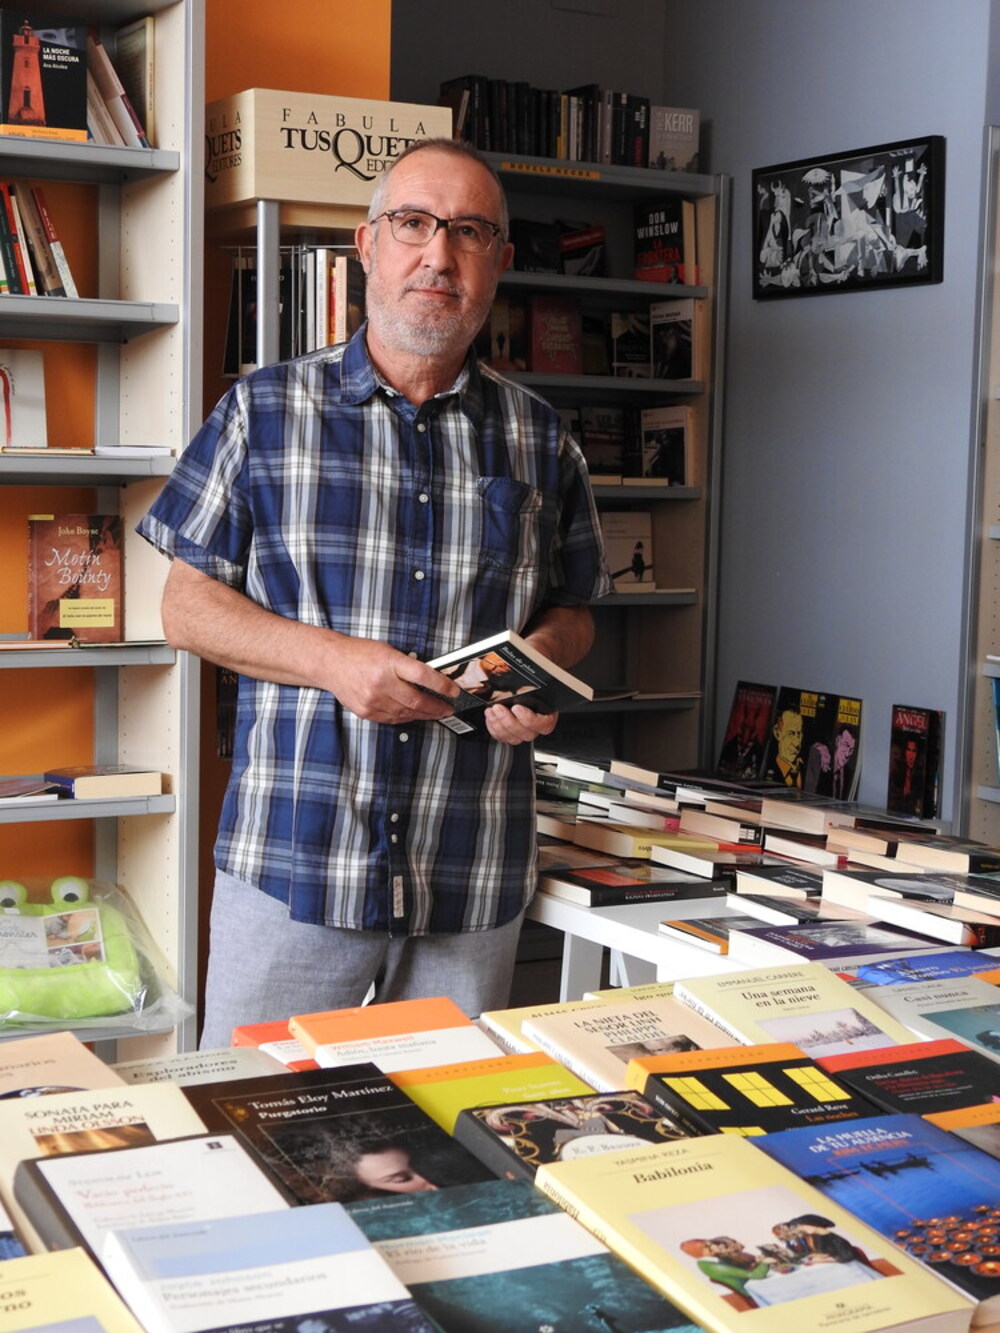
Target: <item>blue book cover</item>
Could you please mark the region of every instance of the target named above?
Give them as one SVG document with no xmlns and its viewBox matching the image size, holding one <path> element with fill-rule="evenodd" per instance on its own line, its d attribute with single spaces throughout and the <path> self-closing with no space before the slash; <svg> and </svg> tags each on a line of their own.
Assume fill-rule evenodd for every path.
<svg viewBox="0 0 1000 1333">
<path fill-rule="evenodd" d="M 564 1333 L 700 1333 L 699 1327 L 527 1180 L 500 1180 L 348 1204 L 347 1211 L 379 1249 L 420 1305 L 448 1333 L 522 1333 L 549 1328 Z"/>
<path fill-rule="evenodd" d="M 885 960 L 859 965 L 851 970 L 859 980 L 871 985 L 883 985 L 964 977 L 1000 966 L 1000 958 L 973 949 L 956 949 L 912 957 Z"/>
<path fill-rule="evenodd" d="M 867 1117 L 838 1126 L 804 1127 L 780 1131 L 754 1140 L 758 1147 L 981 1304 L 980 1317 L 995 1317 L 1000 1309 L 1000 1161 L 913 1113 Z M 794 1241 L 807 1249 L 822 1251 L 824 1233 L 816 1214 L 812 1224 L 804 1223 Z"/>
</svg>

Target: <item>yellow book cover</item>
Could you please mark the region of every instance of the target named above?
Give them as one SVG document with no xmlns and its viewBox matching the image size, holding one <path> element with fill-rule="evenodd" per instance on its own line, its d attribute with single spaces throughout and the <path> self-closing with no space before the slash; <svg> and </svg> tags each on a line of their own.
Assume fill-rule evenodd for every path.
<svg viewBox="0 0 1000 1333">
<path fill-rule="evenodd" d="M 0 1101 L 9 1097 L 32 1097 L 37 1095 L 75 1091 L 80 1089 L 124 1086 L 125 1080 L 69 1031 L 58 1031 L 32 1036 L 16 1038 L 0 1044 Z"/>
<path fill-rule="evenodd" d="M 288 1024 L 291 1035 L 298 1039 L 322 1069 L 366 1062 L 373 1062 L 383 1073 L 457 1063 L 492 1057 L 499 1053 L 497 1044 L 468 1017 L 449 997 L 440 996 L 347 1008 L 291 1017 Z"/>
<path fill-rule="evenodd" d="M 14 1195 L 13 1184 L 14 1173 L 20 1161 L 76 1153 L 135 1146 L 207 1132 L 204 1124 L 179 1086 L 167 1082 L 56 1093 L 50 1096 L 0 1100 L 0 1194 L 17 1228 L 33 1250 L 45 1248 Z"/>
<path fill-rule="evenodd" d="M 793 1043 L 813 1058 L 913 1041 L 911 1031 L 821 963 L 805 963 L 683 979 L 675 983 L 674 996 L 742 1043 L 753 1044 L 776 1041 Z"/>
<path fill-rule="evenodd" d="M 0 1311 L 0 1328 L 6 1333 L 28 1330 L 100 1330 L 104 1333 L 143 1333 L 142 1328 L 125 1306 L 108 1280 L 82 1248 L 72 1248 L 47 1253 L 33 1254 L 0 1263 L 0 1288 L 6 1297 Z"/>
<path fill-rule="evenodd" d="M 961 1333 L 969 1327 L 974 1306 L 964 1296 L 741 1136 L 715 1135 L 540 1166 L 535 1184 L 711 1333 L 804 1333 Z"/>
<path fill-rule="evenodd" d="M 713 1023 L 671 996 L 647 1000 L 589 1006 L 583 1010 L 528 1019 L 524 1025 L 525 1034 L 598 1091 L 615 1091 L 627 1088 L 627 1066 L 632 1057 L 680 1050 L 732 1046 L 732 1038 Z"/>
<path fill-rule="evenodd" d="M 483 1011 L 479 1016 L 478 1022 L 502 1047 L 514 1053 L 527 1053 L 541 1049 L 523 1031 L 524 1022 L 530 1018 L 541 1017 L 552 1013 L 565 1012 L 580 1009 L 602 1001 L 588 996 L 581 1000 L 515 1007 L 499 1010 Z"/>
<path fill-rule="evenodd" d="M 687 850 L 709 851 L 718 847 L 717 840 L 696 837 L 674 831 L 643 828 L 607 819 L 578 819 L 573 830 L 573 842 L 578 845 L 607 852 L 623 858 L 650 858 L 653 846 L 670 847 L 677 846 Z"/>
<path fill-rule="evenodd" d="M 462 1109 L 516 1101 L 536 1101 L 548 1098 L 586 1094 L 593 1090 L 556 1060 L 538 1050 L 524 1054 L 499 1055 L 493 1058 L 454 1065 L 398 1072 L 390 1076 L 393 1082 L 446 1132 L 452 1135 L 458 1115 Z"/>
</svg>

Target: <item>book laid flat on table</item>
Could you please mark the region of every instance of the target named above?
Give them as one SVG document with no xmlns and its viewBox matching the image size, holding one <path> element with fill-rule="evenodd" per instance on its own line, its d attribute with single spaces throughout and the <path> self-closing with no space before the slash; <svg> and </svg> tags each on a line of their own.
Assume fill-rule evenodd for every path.
<svg viewBox="0 0 1000 1333">
<path fill-rule="evenodd" d="M 391 1076 L 394 1083 L 447 1133 L 453 1134 L 457 1117 L 464 1108 L 491 1105 L 498 1102 L 534 1102 L 540 1099 L 591 1092 L 591 1087 L 551 1057 L 540 1050 L 515 1054 L 497 1054 L 493 1058 L 460 1064 L 397 1072 Z"/>
<path fill-rule="evenodd" d="M 893 988 L 900 984 L 937 980 L 962 979 L 991 971 L 996 968 L 998 961 L 997 955 L 986 950 L 960 949 L 940 949 L 936 952 L 860 964 L 850 970 L 868 986 Z"/>
<path fill-rule="evenodd" d="M 872 1114 L 876 1109 L 863 1095 L 848 1088 L 791 1043 L 763 1044 L 632 1058 L 627 1069 L 627 1084 L 641 1092 L 658 1110 L 675 1118 L 688 1134 L 738 1133 L 750 1137 L 804 1124 L 811 1125 L 854 1119 Z"/>
<path fill-rule="evenodd" d="M 829 901 L 843 904 L 870 913 L 874 911 L 872 899 L 894 896 L 918 900 L 949 902 L 953 901 L 959 876 L 912 869 L 908 871 L 855 867 L 843 869 L 825 868 L 822 879 L 822 896 Z"/>
<path fill-rule="evenodd" d="M 326 1070 L 307 1070 L 259 1078 L 189 1086 L 182 1090 L 210 1131 L 235 1134 L 267 1171 L 297 1203 L 340 1202 L 402 1188 L 436 1188 L 485 1178 L 490 1174 L 373 1064 L 361 1064 Z"/>
<path fill-rule="evenodd" d="M 853 970 L 856 964 L 944 952 L 943 944 L 913 933 L 880 925 L 846 921 L 818 921 L 799 925 L 765 925 L 753 921 L 748 927 L 736 926 L 730 941 L 730 956 L 748 964 L 763 965 L 797 960 L 819 962 L 838 970 Z"/>
<path fill-rule="evenodd" d="M 94 1088 L 123 1087 L 125 1080 L 69 1031 L 55 1031 L 33 1036 L 20 1037 L 0 1042 L 0 1102 L 8 1098 L 22 1098 Z"/>
<path fill-rule="evenodd" d="M 120 515 L 66 513 L 29 516 L 28 523 L 28 573 L 27 594 L 30 632 L 33 639 L 74 639 L 94 643 L 120 642 L 124 637 L 123 606 L 123 525 Z"/>
<path fill-rule="evenodd" d="M 495 1044 L 447 995 L 292 1016 L 289 1027 L 322 1069 L 370 1061 L 386 1073 L 495 1057 L 500 1053 Z"/>
<path fill-rule="evenodd" d="M 995 1062 L 955 1038 L 943 1038 L 869 1051 L 851 1052 L 825 1058 L 819 1063 L 842 1083 L 861 1093 L 880 1110 L 892 1113 L 905 1112 L 927 1115 L 988 1103 L 998 1094 L 998 1073 Z"/>
<path fill-rule="evenodd" d="M 232 1047 L 257 1047 L 263 1054 L 278 1061 L 287 1068 L 295 1070 L 319 1068 L 317 1064 L 299 1040 L 291 1035 L 287 1020 L 277 1020 L 255 1024 L 238 1025 L 231 1034 Z"/>
<path fill-rule="evenodd" d="M 879 896 L 872 895 L 869 899 L 869 909 L 879 920 L 920 933 L 943 943 L 975 948 L 995 948 L 1000 946 L 1000 918 L 954 904 L 899 897 Z"/>
<path fill-rule="evenodd" d="M 573 1011 L 607 1001 L 607 996 L 597 997 L 585 996 L 579 1000 L 513 1007 L 481 1012 L 477 1021 L 496 1041 L 501 1048 L 518 1053 L 526 1053 L 540 1050 L 539 1046 L 523 1033 L 523 1024 L 527 1019 L 556 1013 Z M 628 998 L 620 991 L 615 991 L 615 1000 Z"/>
<path fill-rule="evenodd" d="M 847 1333 L 926 1333 L 964 1333 L 971 1319 L 971 1302 L 861 1221 L 760 1150 L 769 1136 L 752 1140 L 721 1133 L 540 1167 L 535 1183 L 710 1333 L 753 1328 L 779 1333 L 832 1329 Z M 792 1257 L 778 1239 L 796 1220 L 816 1216 L 824 1219 L 823 1238 L 832 1254 L 825 1262 Z"/>
<path fill-rule="evenodd" d="M 201 1134 L 206 1127 L 178 1087 L 168 1082 L 127 1087 L 113 1087 L 61 1093 L 39 1099 L 11 1098 L 0 1102 L 0 1192 L 16 1224 L 32 1248 L 41 1248 L 41 1241 L 10 1189 L 18 1163 L 29 1159 L 57 1157 L 68 1153 L 97 1152 Z"/>
<path fill-rule="evenodd" d="M 945 981 L 930 981 L 867 988 L 865 993 L 887 1015 L 904 1024 L 914 1035 L 929 1039 L 954 1038 L 996 1060 L 1000 1060 L 1000 989 L 975 976 L 967 976 Z"/>
<path fill-rule="evenodd" d="M 927 1113 L 925 1118 L 933 1124 L 996 1158 L 1000 1158 L 1000 1101 L 993 1100 L 976 1105 L 957 1108 L 953 1110 Z"/>
<path fill-rule="evenodd" d="M 111 1231 L 102 1250 L 102 1265 L 148 1333 L 190 1333 L 196 1329 L 404 1329 L 411 1333 L 435 1333 L 435 1329 L 393 1270 L 339 1203 L 329 1203 L 248 1215 L 232 1215 L 187 1222 L 167 1222 Z"/>
<path fill-rule="evenodd" d="M 82 1245 L 99 1261 L 110 1230 L 146 1225 L 154 1207 L 161 1218 L 184 1222 L 228 1215 L 235 1211 L 247 1214 L 269 1212 L 292 1204 L 235 1136 L 220 1133 L 92 1153 L 88 1152 L 22 1161 L 15 1171 L 14 1190 L 17 1200 L 46 1247 L 54 1250 Z"/>
<path fill-rule="evenodd" d="M 524 1181 L 495 1180 L 479 1185 L 351 1204 L 348 1211 L 424 1309 L 446 1333 L 524 1333 L 535 1329 L 577 1333 L 614 1329 L 618 1333 L 698 1333 L 688 1317 L 631 1270 L 579 1223 Z"/>
<path fill-rule="evenodd" d="M 287 1068 L 284 1063 L 252 1046 L 234 1047 L 179 1053 L 167 1056 L 118 1062 L 113 1065 L 114 1070 L 129 1084 L 168 1083 L 183 1085 L 281 1073 Z"/>
<path fill-rule="evenodd" d="M 794 899 L 819 898 L 822 892 L 823 876 L 821 871 L 808 867 L 791 865 L 783 862 L 738 868 L 735 881 L 736 893 L 760 893 Z"/>
<path fill-rule="evenodd" d="M 47 1252 L 0 1262 L 0 1291 L 18 1293 L 12 1308 L 4 1308 L 2 1327 L 6 1333 L 18 1333 L 22 1330 L 50 1330 L 59 1333 L 145 1333 L 95 1261 L 80 1247 Z"/>
<path fill-rule="evenodd" d="M 809 1127 L 782 1131 L 759 1141 L 760 1149 L 814 1185 L 823 1195 L 851 1212 L 976 1303 L 975 1322 L 986 1322 L 1000 1314 L 1000 1269 L 997 1204 L 1000 1194 L 1000 1162 L 914 1113 L 870 1117 L 831 1130 Z"/>
<path fill-rule="evenodd" d="M 672 1140 L 685 1134 L 673 1115 L 658 1109 L 636 1091 L 628 1090 L 598 1094 L 589 1089 L 586 1095 L 543 1099 L 526 1104 L 522 1101 L 464 1108 L 455 1122 L 454 1136 L 499 1177 L 533 1179 L 539 1165 L 585 1154 L 619 1150 Z"/>
<path fill-rule="evenodd" d="M 740 892 L 738 886 L 727 894 L 727 905 L 738 913 L 745 912 L 760 921 L 775 925 L 794 925 L 822 921 L 854 921 L 874 924 L 875 918 L 865 913 L 818 898 L 789 898 L 763 893 Z"/>
<path fill-rule="evenodd" d="M 709 917 L 661 920 L 658 924 L 658 932 L 720 955 L 725 955 L 731 952 L 730 944 L 732 931 L 753 929 L 760 925 L 758 918 L 738 915 L 734 914 Z"/>
<path fill-rule="evenodd" d="M 772 1041 L 792 1042 L 816 1059 L 843 1050 L 864 1049 L 912 1041 L 911 1031 L 863 993 L 856 990 L 821 963 L 800 963 L 704 977 L 690 977 L 674 983 L 674 995 L 738 1041 L 751 1045 Z"/>
<path fill-rule="evenodd" d="M 432 659 L 426 664 L 446 675 L 461 687 L 462 693 L 453 703 L 456 710 L 453 715 L 439 720 L 458 734 L 485 730 L 483 709 L 497 703 L 508 705 L 520 704 L 542 713 L 564 711 L 590 701 L 594 697 L 592 688 L 540 652 L 513 630 L 507 630 L 463 648 Z"/>
<path fill-rule="evenodd" d="M 557 898 L 591 907 L 619 905 L 631 902 L 667 901 L 719 896 L 726 888 L 725 882 L 689 875 L 639 859 L 613 862 L 606 866 L 584 867 L 571 871 L 541 873 L 539 881 L 539 889 Z"/>
<path fill-rule="evenodd" d="M 713 1047 L 731 1044 L 727 1035 L 710 1021 L 669 997 L 642 1002 L 628 1001 L 529 1019 L 523 1025 L 524 1034 L 599 1091 L 614 1091 L 625 1087 L 628 1061 L 634 1056 L 701 1047 Z"/>
</svg>

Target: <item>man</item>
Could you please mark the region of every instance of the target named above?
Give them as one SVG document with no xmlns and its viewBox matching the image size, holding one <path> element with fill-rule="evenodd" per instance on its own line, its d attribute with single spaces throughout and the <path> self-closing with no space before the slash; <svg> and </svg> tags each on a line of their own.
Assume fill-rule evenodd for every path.
<svg viewBox="0 0 1000 1333">
<path fill-rule="evenodd" d="M 447 993 L 469 1014 L 506 1005 L 520 922 L 535 881 L 532 739 L 550 732 L 556 721 L 517 704 L 487 709 L 489 737 L 456 736 L 435 721 L 448 713 L 458 687 L 424 661 L 510 626 L 567 668 L 587 653 L 594 631 L 586 602 L 610 589 L 583 458 L 548 405 L 478 365 L 469 351 L 512 256 L 502 189 L 489 166 L 468 145 L 440 140 L 416 144 L 399 158 L 380 183 L 356 240 L 367 275 L 368 322 L 348 344 L 260 370 L 233 386 L 193 441 L 139 531 L 173 559 L 162 608 L 169 640 L 241 673 L 233 768 L 221 815 L 202 1046 L 227 1044 L 232 1025 L 363 1003 L 371 984 L 382 1001 Z"/>
<path fill-rule="evenodd" d="M 803 723 L 802 714 L 797 710 L 788 707 L 780 713 L 772 729 L 777 745 L 774 761 L 767 776 L 788 786 L 799 788 L 803 787 L 803 762 L 801 752 L 803 737 Z"/>
</svg>

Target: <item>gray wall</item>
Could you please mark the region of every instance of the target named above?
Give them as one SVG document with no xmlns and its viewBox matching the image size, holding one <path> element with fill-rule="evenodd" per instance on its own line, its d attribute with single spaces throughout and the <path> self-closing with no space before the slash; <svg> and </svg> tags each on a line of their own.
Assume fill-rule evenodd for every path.
<svg viewBox="0 0 1000 1333">
<path fill-rule="evenodd" d="M 780 0 L 579 0 L 577 12 L 530 0 L 496 6 L 398 0 L 393 15 L 392 96 L 433 101 L 440 78 L 473 71 L 550 86 L 596 81 L 704 111 L 710 168 L 733 176 L 733 234 L 726 398 L 717 722 L 721 730 L 734 683 L 740 677 L 859 695 L 865 702 L 861 799 L 884 802 L 890 704 L 900 702 L 943 709 L 947 714 L 946 816 L 954 806 L 954 758 L 962 689 L 962 645 L 983 141 L 989 83 L 992 0 L 840 0 L 827 6 Z M 941 285 L 756 303 L 750 299 L 751 168 L 931 133 L 947 137 L 945 280 Z"/>
</svg>

